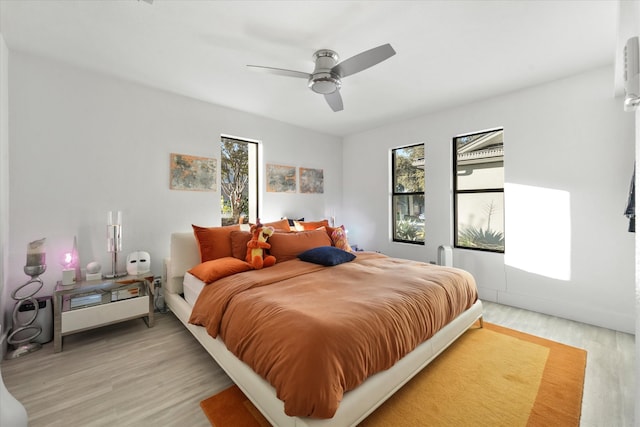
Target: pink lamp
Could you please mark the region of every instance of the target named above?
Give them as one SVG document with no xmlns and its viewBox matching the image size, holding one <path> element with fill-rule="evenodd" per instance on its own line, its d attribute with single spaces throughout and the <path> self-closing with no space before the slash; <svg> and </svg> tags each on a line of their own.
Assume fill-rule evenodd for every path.
<svg viewBox="0 0 640 427">
<path fill-rule="evenodd" d="M 65 252 L 63 255 L 62 266 L 63 264 L 62 277 L 62 284 L 66 286 L 72 285 L 76 283 L 76 278 L 75 269 L 73 266 L 74 261 L 72 252 Z"/>
</svg>

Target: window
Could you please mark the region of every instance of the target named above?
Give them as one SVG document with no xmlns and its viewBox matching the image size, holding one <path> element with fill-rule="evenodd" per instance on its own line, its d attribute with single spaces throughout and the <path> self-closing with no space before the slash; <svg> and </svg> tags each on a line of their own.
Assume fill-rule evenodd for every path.
<svg viewBox="0 0 640 427">
<path fill-rule="evenodd" d="M 392 150 L 392 207 L 393 229 L 393 241 L 420 244 L 424 244 L 425 238 L 425 198 L 424 194 L 425 182 L 425 167 L 424 144 L 396 148 Z"/>
<path fill-rule="evenodd" d="M 258 143 L 222 136 L 221 141 L 221 213 L 222 225 L 236 224 L 240 222 L 255 221 L 258 216 Z"/>
<path fill-rule="evenodd" d="M 456 137 L 453 140 L 454 162 L 454 229 L 455 247 L 498 252 L 504 252 L 504 167 L 503 144 L 503 130 L 499 129 Z"/>
</svg>

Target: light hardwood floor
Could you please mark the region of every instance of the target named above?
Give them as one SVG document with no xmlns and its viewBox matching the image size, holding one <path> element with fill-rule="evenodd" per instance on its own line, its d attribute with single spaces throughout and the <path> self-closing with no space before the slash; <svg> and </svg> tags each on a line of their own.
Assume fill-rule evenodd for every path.
<svg viewBox="0 0 640 427">
<path fill-rule="evenodd" d="M 70 336 L 64 338 L 63 352 L 54 354 L 52 343 L 45 344 L 43 349 L 15 360 L 3 360 L 0 366 L 6 387 L 28 410 L 30 427 L 45 426 L 174 426 L 187 427 L 210 426 L 199 407 L 200 401 L 232 383 L 173 314 L 156 314 L 156 326 L 148 329 L 142 320 L 134 320 Z M 634 339 L 631 335 L 492 303 L 485 302 L 484 320 L 588 350 L 581 426 L 609 426 L 624 427 L 633 425 L 634 397 Z"/>
</svg>

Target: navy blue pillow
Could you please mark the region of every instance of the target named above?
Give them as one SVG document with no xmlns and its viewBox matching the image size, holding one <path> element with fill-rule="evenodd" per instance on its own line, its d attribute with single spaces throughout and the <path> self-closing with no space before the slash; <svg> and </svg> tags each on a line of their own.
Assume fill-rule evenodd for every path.
<svg viewBox="0 0 640 427">
<path fill-rule="evenodd" d="M 309 262 L 326 266 L 334 266 L 342 263 L 349 262 L 356 258 L 354 254 L 332 246 L 322 246 L 320 247 L 312 248 L 298 255 L 299 259 Z"/>
</svg>

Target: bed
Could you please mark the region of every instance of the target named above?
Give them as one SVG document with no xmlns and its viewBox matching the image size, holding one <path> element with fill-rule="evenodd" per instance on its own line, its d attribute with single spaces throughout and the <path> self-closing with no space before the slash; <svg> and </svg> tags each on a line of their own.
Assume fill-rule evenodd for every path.
<svg viewBox="0 0 640 427">
<path fill-rule="evenodd" d="M 335 411 L 330 418 L 322 418 L 286 415 L 292 411 L 286 408 L 284 401 L 278 398 L 276 388 L 231 352 L 219 334 L 214 339 L 205 326 L 191 324 L 193 307 L 206 286 L 187 272 L 201 262 L 201 248 L 193 232 L 176 232 L 171 235 L 170 258 L 165 260 L 164 293 L 166 304 L 186 327 L 267 419 L 271 424 L 279 426 L 349 426 L 358 424 L 453 342 L 478 320 L 482 321 L 482 304 L 476 295 L 468 306 L 426 340 L 402 357 L 390 367 L 367 377 L 363 382 L 351 390 L 345 390 Z M 303 269 L 302 276 L 309 277 L 317 271 L 326 275 L 330 268 L 336 275 L 340 268 L 374 268 L 368 266 L 387 261 L 383 255 L 371 253 L 358 254 L 357 259 L 343 267 L 304 267 L 305 262 L 296 259 L 277 264 L 269 269 L 241 273 L 255 276 L 270 270 L 268 275 L 275 275 L 278 269 L 283 271 L 288 264 L 302 266 L 286 270 Z M 226 277 L 219 282 L 232 281 L 234 277 Z M 447 268 L 434 266 L 439 272 Z"/>
</svg>

